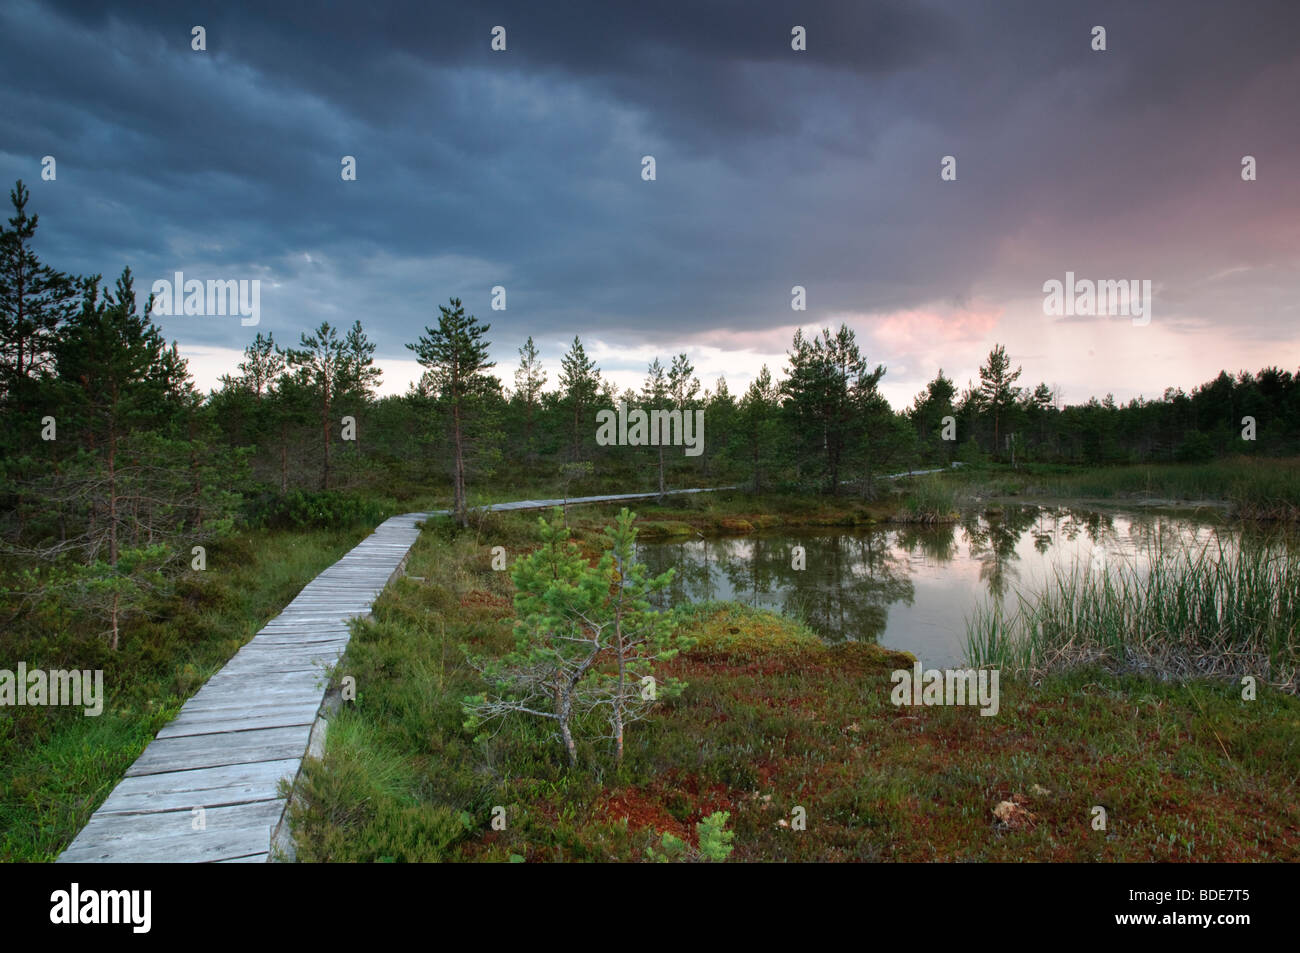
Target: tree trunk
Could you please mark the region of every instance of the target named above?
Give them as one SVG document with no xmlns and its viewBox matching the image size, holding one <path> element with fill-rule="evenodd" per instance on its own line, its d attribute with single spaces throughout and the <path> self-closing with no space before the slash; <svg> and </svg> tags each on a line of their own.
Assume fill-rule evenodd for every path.
<svg viewBox="0 0 1300 953">
<path fill-rule="evenodd" d="M 580 437 L 579 433 L 580 419 L 580 403 L 575 399 L 574 411 L 573 430 L 573 446 L 572 448 L 573 458 L 576 463 L 580 458 Z"/>
<path fill-rule="evenodd" d="M 281 427 L 281 452 L 280 456 L 281 494 L 283 495 L 287 493 L 287 422 L 282 422 Z"/>
<path fill-rule="evenodd" d="M 328 389 L 328 384 L 325 384 L 325 395 L 323 403 L 322 423 L 323 443 L 323 450 L 322 489 L 328 489 L 328 484 L 330 464 L 330 448 L 329 415 L 330 403 Z"/>
<path fill-rule="evenodd" d="M 626 681 L 624 650 L 620 644 L 619 653 L 619 674 L 612 716 L 615 745 L 615 766 L 621 766 L 624 752 L 624 733 L 623 710 L 625 685 Z"/>
<path fill-rule="evenodd" d="M 119 594 L 115 591 L 112 599 L 111 622 L 112 627 L 111 644 L 111 650 L 116 651 L 119 646 Z"/>
<path fill-rule="evenodd" d="M 563 743 L 569 760 L 570 767 L 576 767 L 576 745 L 570 729 L 571 707 L 571 696 L 565 691 L 563 686 L 557 686 L 556 693 L 557 720 L 559 725 Z"/>
<path fill-rule="evenodd" d="M 459 400 L 454 400 L 453 405 L 453 431 L 455 452 L 454 471 L 454 506 L 458 523 L 463 528 L 468 527 L 468 519 L 466 509 L 463 451 L 463 440 Z"/>
<path fill-rule="evenodd" d="M 203 523 L 202 498 L 202 482 L 196 445 L 196 433 L 192 410 L 191 412 L 188 427 L 191 451 L 192 488 L 194 495 L 194 524 L 196 530 L 201 530 Z"/>
<path fill-rule="evenodd" d="M 108 470 L 108 507 L 109 561 L 111 566 L 116 567 L 118 560 L 117 516 L 116 457 L 116 440 L 115 423 L 110 423 L 107 458 Z"/>
</svg>

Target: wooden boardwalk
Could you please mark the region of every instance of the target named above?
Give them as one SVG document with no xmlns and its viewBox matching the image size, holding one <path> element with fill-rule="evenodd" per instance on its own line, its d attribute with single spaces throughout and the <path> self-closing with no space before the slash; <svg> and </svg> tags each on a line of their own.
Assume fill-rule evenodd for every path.
<svg viewBox="0 0 1300 953">
<path fill-rule="evenodd" d="M 426 514 L 409 514 L 389 519 L 339 561 L 314 579 L 182 707 L 176 718 L 160 731 L 59 859 L 63 862 L 263 862 L 268 859 L 272 829 L 278 825 L 286 803 L 277 790 L 280 779 L 295 779 L 307 749 L 312 727 L 324 698 L 325 672 L 342 654 L 349 640 L 349 619 L 368 616 L 371 604 L 401 567 L 418 534 L 417 524 Z"/>
<path fill-rule="evenodd" d="M 287 803 L 277 790 L 280 779 L 296 779 L 324 699 L 326 670 L 342 656 L 350 638 L 349 619 L 369 616 L 371 605 L 402 566 L 419 533 L 417 524 L 428 517 L 446 515 L 446 510 L 395 516 L 314 579 L 182 707 L 176 718 L 156 736 L 61 856 L 58 862 L 266 862 L 270 856 L 272 831 L 280 824 Z M 653 492 L 497 503 L 482 509 L 507 511 L 658 497 Z M 735 487 L 671 490 L 668 495 L 699 493 Z"/>
<path fill-rule="evenodd" d="M 369 616 L 370 606 L 401 567 L 418 534 L 417 523 L 447 510 L 395 516 L 314 579 L 183 706 L 177 716 L 156 736 L 57 861 L 62 862 L 266 862 L 270 856 L 272 831 L 279 825 L 287 803 L 278 790 L 280 779 L 296 779 L 325 696 L 325 671 L 341 657 L 350 638 L 349 619 Z M 561 500 L 529 500 L 489 505 L 486 510 L 515 510 L 643 498 L 658 494 L 622 494 Z"/>
</svg>

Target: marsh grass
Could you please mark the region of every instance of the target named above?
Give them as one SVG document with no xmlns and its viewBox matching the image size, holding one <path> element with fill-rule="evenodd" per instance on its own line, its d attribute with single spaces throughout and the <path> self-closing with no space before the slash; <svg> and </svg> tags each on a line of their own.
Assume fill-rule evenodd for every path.
<svg viewBox="0 0 1300 953">
<path fill-rule="evenodd" d="M 905 492 L 902 509 L 895 517 L 896 521 L 926 524 L 934 524 L 956 521 L 959 517 L 957 510 L 958 504 L 958 494 L 953 484 L 942 478 L 921 478 L 913 482 Z"/>
<path fill-rule="evenodd" d="M 30 613 L 13 618 L 0 638 L 1 667 L 12 667 L 21 659 L 33 668 L 104 669 L 104 713 L 86 718 L 79 709 L 45 706 L 0 709 L 0 861 L 52 861 L 69 843 L 159 729 L 174 717 L 182 704 L 311 579 L 338 559 L 365 534 L 362 530 L 259 530 L 238 533 L 209 548 L 208 570 L 156 604 L 124 632 L 121 650 L 113 652 L 73 617 L 52 612 Z"/>
<path fill-rule="evenodd" d="M 1199 463 L 1144 464 L 1083 468 L 1031 464 L 1019 471 L 975 467 L 946 479 L 963 481 L 971 490 L 996 495 L 1125 501 L 1162 501 L 1193 504 L 1204 503 L 1226 503 L 1229 514 L 1242 520 L 1300 520 L 1300 462 L 1293 458 L 1265 458 L 1240 456 Z"/>
<path fill-rule="evenodd" d="M 1300 657 L 1300 571 L 1282 546 L 1256 542 L 1235 545 L 1218 541 L 1201 544 L 1152 544 L 1143 560 L 1120 561 L 1107 572 L 1093 571 L 1086 562 L 1062 568 L 1041 591 L 1016 593 L 1016 605 L 1008 612 L 998 603 L 977 608 L 967 624 L 967 654 L 973 664 L 990 664 L 1033 677 L 1093 663 L 1118 673 L 1139 672 L 1167 679 L 1206 677 L 1238 679 L 1248 674 L 1295 695 Z"/>
<path fill-rule="evenodd" d="M 408 577 L 387 588 L 369 620 L 359 622 L 338 673 L 355 676 L 359 694 L 330 725 L 324 760 L 306 762 L 292 821 L 300 861 L 644 861 L 666 833 L 692 843 L 704 817 L 729 811 L 735 861 L 947 860 L 1014 861 L 1295 860 L 1300 817 L 1291 788 L 1300 766 L 1300 700 L 1261 685 L 1258 702 L 1243 704 L 1238 687 L 1222 683 L 1179 684 L 1088 668 L 1030 682 L 1005 678 L 996 719 L 962 706 L 896 707 L 890 702 L 893 670 L 912 666 L 912 657 L 863 643 L 828 645 L 791 617 L 732 603 L 689 604 L 675 611 L 696 645 L 664 667 L 688 686 L 630 734 L 626 761 L 615 770 L 605 744 L 583 747 L 578 770 L 568 769 L 561 746 L 533 721 L 513 721 L 482 741 L 465 729 L 461 699 L 484 686 L 462 654 L 504 652 L 511 646 L 512 587 L 507 573 L 490 569 L 490 545 L 505 544 L 513 557 L 529 545 L 537 514 L 500 514 L 482 536 L 431 525 L 415 544 Z M 1038 820 L 1033 827 L 1006 831 L 995 822 L 994 807 L 1010 797 L 1021 798 Z M 1087 822 L 1091 804 L 1107 805 L 1112 830 L 1094 832 Z M 807 810 L 808 831 L 793 831 L 789 823 L 796 806 Z M 504 808 L 506 829 L 490 825 L 496 806 Z M 585 507 L 570 519 L 593 519 Z"/>
</svg>

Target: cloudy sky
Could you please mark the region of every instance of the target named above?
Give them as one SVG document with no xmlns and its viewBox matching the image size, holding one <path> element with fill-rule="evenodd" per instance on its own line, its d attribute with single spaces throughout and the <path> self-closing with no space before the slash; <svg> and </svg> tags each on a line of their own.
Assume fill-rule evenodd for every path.
<svg viewBox="0 0 1300 953">
<path fill-rule="evenodd" d="M 202 386 L 212 386 L 259 329 L 288 345 L 310 326 L 359 320 L 378 344 L 386 392 L 401 392 L 420 370 L 406 349 L 452 295 L 491 325 L 495 359 L 508 379 L 524 338 L 534 336 L 554 381 L 560 355 L 576 333 L 619 386 L 637 386 L 651 357 L 687 351 L 707 386 L 722 372 L 738 391 L 764 362 L 779 370 L 795 328 L 850 324 L 871 361 L 887 364 L 884 392 L 901 407 L 941 368 L 964 386 L 994 343 L 1004 343 L 1027 382 L 1048 381 L 1070 402 L 1110 392 L 1120 399 L 1198 384 L 1223 368 L 1300 367 L 1300 4 L 1280 2 L 768 2 L 384 3 L 74 3 L 7 0 L 0 8 L 0 180 L 25 180 L 41 222 L 37 250 L 57 268 L 113 276 L 129 264 L 144 294 L 156 278 L 261 279 L 261 322 L 255 329 L 230 316 L 160 316 Z M 1043 283 L 1077 277 L 1151 281 L 1151 319 L 1045 315 Z M 806 287 L 806 311 L 791 310 L 792 286 Z M 806 27 L 806 52 L 791 49 L 792 27 Z M 343 155 L 356 157 L 356 181 L 341 178 Z M 506 288 L 506 311 L 491 310 L 494 285 Z M 1257 181 L 1242 181 L 1245 155 L 1256 157 Z M 506 51 L 491 50 L 493 27 L 505 26 Z M 55 156 L 57 178 L 42 180 L 42 157 Z M 943 156 L 955 157 L 956 180 L 940 178 Z M 206 51 L 192 50 L 193 26 L 205 27 Z M 1104 26 L 1106 50 L 1093 51 L 1093 27 Z M 642 179 L 645 155 L 654 156 L 656 179 Z"/>
</svg>

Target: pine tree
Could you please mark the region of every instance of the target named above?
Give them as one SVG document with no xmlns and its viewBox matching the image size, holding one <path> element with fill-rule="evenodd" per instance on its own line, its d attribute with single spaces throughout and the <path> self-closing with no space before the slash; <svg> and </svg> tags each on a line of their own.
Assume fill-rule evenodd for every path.
<svg viewBox="0 0 1300 953">
<path fill-rule="evenodd" d="M 383 372 L 373 364 L 377 345 L 369 340 L 359 320 L 354 322 L 344 339 L 340 369 L 339 395 L 364 403 L 372 400 Z"/>
<path fill-rule="evenodd" d="M 287 362 L 299 385 L 313 394 L 319 413 L 322 449 L 321 490 L 328 489 L 331 465 L 331 415 L 340 388 L 347 380 L 346 372 L 348 357 L 346 339 L 340 337 L 337 329 L 323 321 L 314 333 L 301 332 L 300 347 L 286 350 Z"/>
<path fill-rule="evenodd" d="M 491 326 L 466 313 L 459 298 L 451 298 L 449 307 L 439 305 L 439 323 L 436 329 L 427 327 L 416 343 L 407 345 L 417 356 L 420 364 L 425 367 L 429 387 L 448 407 L 452 422 L 454 511 L 459 526 L 469 525 L 466 489 L 466 432 L 467 418 L 474 404 L 498 389 L 496 380 L 483 372 L 496 365 L 488 359 L 489 343 L 484 339 Z"/>
<path fill-rule="evenodd" d="M 739 423 L 745 450 L 751 469 L 754 493 L 760 493 L 764 486 L 764 477 L 772 463 L 780 437 L 778 415 L 780 390 L 773 382 L 768 367 L 764 364 L 759 373 L 749 386 L 739 405 Z"/>
<path fill-rule="evenodd" d="M 593 360 L 588 358 L 579 337 L 575 336 L 569 351 L 562 357 L 560 383 L 565 402 L 571 413 L 571 458 L 576 461 L 582 458 L 582 437 L 586 430 L 588 412 L 592 407 L 600 390 L 600 372 Z"/>
<path fill-rule="evenodd" d="M 530 461 L 536 459 L 536 443 L 534 435 L 535 418 L 540 406 L 542 388 L 546 385 L 547 375 L 541 364 L 539 353 L 530 335 L 524 345 L 519 349 L 520 363 L 514 374 L 515 386 L 514 399 L 523 407 L 524 440 L 525 456 Z"/>
<path fill-rule="evenodd" d="M 650 597 L 670 585 L 673 569 L 653 578 L 635 558 L 635 515 L 624 508 L 605 533 L 607 549 L 593 567 L 573 543 L 558 511 L 551 523 L 539 518 L 540 548 L 516 561 L 511 574 L 515 584 L 515 650 L 500 659 L 471 658 L 471 663 L 489 679 L 494 691 L 464 699 L 468 727 L 474 729 L 499 718 L 521 713 L 553 721 L 571 767 L 577 764 L 577 743 L 589 715 L 604 714 L 617 763 L 621 762 L 627 725 L 645 716 L 656 700 L 676 694 L 684 687 L 674 679 L 653 682 L 653 663 L 667 660 L 692 643 L 676 634 L 672 614 L 651 609 Z"/>
<path fill-rule="evenodd" d="M 922 446 L 928 451 L 945 445 L 942 436 L 943 417 L 956 416 L 953 400 L 957 392 L 954 382 L 945 376 L 941 367 L 936 377 L 927 384 L 926 390 L 916 397 L 908 413 Z"/>
<path fill-rule="evenodd" d="M 670 405 L 671 400 L 669 380 L 660 361 L 657 356 L 648 367 L 647 376 L 641 390 L 641 407 L 653 422 L 652 411 L 657 410 L 666 410 Z M 666 451 L 662 439 L 656 439 L 657 476 L 658 490 L 661 495 L 666 491 L 665 456 Z"/>
<path fill-rule="evenodd" d="M 87 283 L 81 309 L 54 347 L 54 364 L 60 384 L 62 428 L 80 446 L 32 490 L 31 499 L 58 521 L 47 519 L 44 532 L 29 523 L 27 551 L 51 566 L 47 587 L 62 590 L 61 602 L 105 615 L 111 648 L 118 649 L 123 621 L 143 606 L 148 596 L 166 585 L 168 571 L 184 566 L 191 546 L 225 533 L 231 528 L 236 495 L 225 489 L 236 475 L 229 456 L 212 447 L 197 394 L 174 344 L 169 348 L 149 317 L 153 298 L 139 313 L 129 268 L 110 293 L 100 294 L 98 277 Z"/>
<path fill-rule="evenodd" d="M 238 377 L 222 376 L 221 382 L 227 386 L 244 388 L 259 401 L 270 394 L 275 382 L 286 368 L 285 357 L 275 344 L 272 333 L 263 336 L 259 331 L 254 340 L 244 349 L 244 359 L 237 366 L 240 373 Z"/>
<path fill-rule="evenodd" d="M 729 460 L 729 448 L 734 435 L 738 409 L 737 404 L 729 389 L 725 376 L 719 375 L 714 392 L 705 394 L 706 413 L 709 426 L 710 438 L 703 455 L 703 472 L 708 475 L 718 459 Z"/>
<path fill-rule="evenodd" d="M 41 262 L 31 246 L 38 224 L 38 215 L 27 216 L 26 208 L 30 194 L 20 179 L 9 194 L 16 214 L 8 219 L 9 227 L 0 230 L 0 402 L 10 404 L 9 411 L 25 412 L 31 407 L 33 381 L 51 366 L 58 330 L 77 313 L 83 288 L 77 281 Z"/>
<path fill-rule="evenodd" d="M 982 410 L 992 413 L 994 424 L 994 443 L 993 450 L 995 457 L 1000 451 L 1000 424 L 1006 408 L 1013 404 L 1019 394 L 1020 388 L 1013 386 L 1015 382 L 1021 375 L 1023 369 L 1017 368 L 1015 372 L 1010 372 L 1010 363 L 1003 345 L 996 345 L 990 353 L 986 362 L 980 369 L 979 403 Z"/>
<path fill-rule="evenodd" d="M 820 460 L 827 493 L 838 493 L 843 470 L 859 447 L 863 424 L 857 411 L 870 399 L 885 371 L 883 364 L 870 371 L 858 348 L 853 330 L 843 325 L 834 335 L 825 328 L 819 338 L 805 339 L 801 330 L 796 332 L 790 357 L 790 373 L 782 388 L 796 439 L 801 447 L 800 460 Z"/>
</svg>

